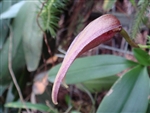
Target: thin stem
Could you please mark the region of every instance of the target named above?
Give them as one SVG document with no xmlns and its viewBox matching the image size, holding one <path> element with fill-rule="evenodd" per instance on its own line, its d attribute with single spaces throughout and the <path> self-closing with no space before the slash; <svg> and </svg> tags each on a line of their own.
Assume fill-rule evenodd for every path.
<svg viewBox="0 0 150 113">
<path fill-rule="evenodd" d="M 42 6 L 41 9 L 38 14 L 36 20 L 39 27 L 43 33 L 44 37 L 44 41 L 47 47 L 48 51 L 48 52 L 52 57 L 52 53 L 50 48 L 48 44 L 48 42 L 45 31 L 44 31 L 39 22 L 38 18 L 39 18 L 43 8 L 46 2 L 47 4 L 48 0 L 46 0 L 43 4 L 42 2 Z M 53 63 L 52 61 L 52 66 L 54 66 L 54 62 L 52 58 Z"/>
<path fill-rule="evenodd" d="M 138 44 L 139 47 L 143 49 L 150 48 L 150 45 L 144 45 Z"/>
<path fill-rule="evenodd" d="M 48 28 L 50 21 L 50 17 L 51 11 L 50 7 L 51 8 L 54 2 L 54 0 L 51 0 L 50 4 L 48 6 L 48 14 L 47 12 L 48 16 L 47 23 L 46 24 L 46 28 Z"/>
<path fill-rule="evenodd" d="M 58 113 L 58 111 L 53 108 L 50 104 L 49 101 L 46 100 L 46 105 L 50 108 L 49 112 L 52 111 L 55 113 Z"/>
<path fill-rule="evenodd" d="M 122 28 L 122 31 L 121 29 L 120 33 L 123 38 L 125 38 L 125 39 L 132 47 L 139 48 L 138 44 L 137 44 L 134 42 L 132 40 L 126 31 Z"/>
<path fill-rule="evenodd" d="M 8 60 L 8 66 L 10 74 L 12 78 L 14 84 L 16 88 L 19 95 L 21 101 L 24 106 L 25 106 L 27 113 L 31 113 L 30 112 L 27 108 L 24 102 L 24 100 L 20 89 L 16 79 L 15 76 L 15 75 L 12 68 L 12 45 L 13 47 L 12 42 L 12 30 L 10 26 L 9 25 L 10 31 L 10 37 L 9 35 L 10 41 L 9 47 Z"/>
<path fill-rule="evenodd" d="M 79 88 L 80 86 L 87 94 L 91 100 L 92 104 L 92 108 L 94 108 L 90 110 L 94 112 L 95 112 L 95 101 L 93 97 L 86 87 L 83 86 L 85 85 L 79 84 Z"/>
<path fill-rule="evenodd" d="M 126 38 L 125 39 L 132 47 L 139 48 L 143 49 L 150 48 L 150 45 L 145 45 L 137 44 L 134 42 L 132 40 L 129 36 L 127 32 L 122 28 L 121 32 L 119 33 L 123 36 L 122 37 Z"/>
</svg>

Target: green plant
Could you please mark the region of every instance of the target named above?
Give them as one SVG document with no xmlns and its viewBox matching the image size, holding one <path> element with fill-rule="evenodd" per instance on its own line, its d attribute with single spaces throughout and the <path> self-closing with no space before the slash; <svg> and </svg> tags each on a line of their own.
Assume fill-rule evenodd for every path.
<svg viewBox="0 0 150 113">
<path fill-rule="evenodd" d="M 48 0 L 46 5 L 45 4 L 43 10 L 41 7 L 41 6 L 44 1 L 40 2 L 40 0 L 35 2 L 36 1 L 32 1 L 28 2 L 28 1 L 11 0 L 7 1 L 3 0 L 1 1 L 0 2 L 0 8 L 2 9 L 0 13 L 0 36 L 1 34 L 0 41 L 0 91 L 1 89 L 0 95 L 7 93 L 8 95 L 5 97 L 1 107 L 0 108 L 0 112 L 2 111 L 3 112 L 5 102 L 14 101 L 18 100 L 19 99 L 21 100 L 21 104 L 17 102 L 13 104 L 8 104 L 9 107 L 25 108 L 41 110 L 48 110 L 48 106 L 44 105 L 38 105 L 40 106 L 29 103 L 25 103 L 23 98 L 21 94 L 27 84 L 27 81 L 26 81 L 30 74 L 35 72 L 33 71 L 37 71 L 40 61 L 42 52 L 43 42 L 43 32 L 37 22 L 37 18 L 41 26 L 45 26 L 42 24 L 45 22 L 43 18 L 46 14 L 50 16 L 50 18 L 46 18 L 46 21 L 50 21 L 50 29 L 44 27 L 43 30 L 49 32 L 54 31 L 50 34 L 56 34 L 56 27 L 58 23 L 60 15 L 63 13 L 63 9 L 65 9 L 66 5 L 66 1 L 54 0 L 52 2 Z M 16 91 L 15 87 L 11 88 L 9 87 L 12 83 L 12 79 L 13 80 L 14 85 L 18 86 Z M 19 96 L 21 97 L 18 97 L 18 91 L 19 92 Z M 39 17 L 38 14 L 42 14 Z M 9 97 L 9 94 L 13 95 Z M 42 9 L 42 13 L 40 11 Z M 51 15 L 55 13 L 55 15 Z"/>
<path fill-rule="evenodd" d="M 48 75 L 49 82 L 53 83 L 59 68 L 62 67 L 62 71 L 60 73 L 61 79 L 56 79 L 52 94 L 54 103 L 57 104 L 57 96 L 56 94 L 59 88 L 62 79 L 64 86 L 69 87 L 64 83 L 73 84 L 88 95 L 92 102 L 91 113 L 100 112 L 113 111 L 116 113 L 131 110 L 136 113 L 137 111 L 144 112 L 150 113 L 150 101 L 147 99 L 149 94 L 149 75 L 150 55 L 141 49 L 145 48 L 149 49 L 149 45 L 142 45 L 134 43 L 132 40 L 123 28 L 117 18 L 112 15 L 106 15 L 97 19 L 90 24 L 78 35 L 67 53 L 63 63 L 56 66 L 49 70 Z M 7 112 L 8 108 L 12 108 L 25 109 L 28 113 L 29 109 L 44 112 L 56 113 L 61 112 L 57 109 L 55 109 L 48 95 L 46 104 L 39 104 L 46 102 L 42 97 L 44 102 L 34 103 L 27 102 L 21 97 L 23 96 L 18 97 L 18 92 L 20 93 L 24 92 L 24 88 L 32 85 L 32 81 L 28 81 L 28 77 L 33 78 L 33 74 L 38 76 L 37 73 L 41 72 L 41 61 L 46 59 L 42 57 L 46 54 L 42 51 L 43 45 L 43 34 L 46 39 L 51 40 L 51 37 L 55 37 L 58 29 L 58 24 L 60 17 L 64 12 L 70 0 L 45 0 L 41 2 L 41 0 L 35 2 L 31 1 L 8 0 L 9 2 L 2 0 L 0 3 L 0 7 L 2 12 L 0 16 L 0 77 L 0 85 L 1 95 L 4 96 L 4 101 L 0 108 L 0 112 Z M 118 56 L 112 55 L 98 55 L 74 59 L 84 52 L 112 38 L 115 33 L 120 33 L 132 47 L 138 48 L 132 50 L 138 62 L 134 62 Z M 69 16 L 74 18 L 74 22 L 78 17 L 80 21 L 77 21 L 77 28 L 81 27 L 80 22 L 86 23 L 85 21 L 88 17 L 91 11 L 87 11 L 88 7 L 92 8 L 93 2 L 87 0 L 87 5 L 78 3 L 76 12 L 75 17 L 70 15 Z M 93 97 L 91 93 L 95 94 L 104 90 L 110 90 L 104 98 L 99 106 L 98 111 L 95 107 L 97 96 Z M 72 99 L 68 94 L 65 99 L 68 106 L 67 112 L 75 113 L 79 113 L 80 107 L 72 111 L 74 107 Z M 138 20 L 139 24 L 137 25 L 136 30 L 138 29 L 142 20 L 141 18 L 145 16 L 145 13 L 141 13 L 146 11 L 148 4 L 142 4 L 142 1 L 140 0 L 139 4 L 142 8 L 138 8 L 141 15 Z M 112 6 L 118 0 L 112 0 L 110 3 L 109 0 L 105 0 L 103 8 L 107 11 L 112 8 Z M 86 11 L 83 13 L 87 13 L 85 18 L 77 16 L 81 9 L 82 5 L 87 7 Z M 17 84 L 13 81 L 15 85 L 20 87 L 20 91 L 17 91 L 12 84 L 12 79 L 16 78 Z M 130 70 L 120 77 L 115 75 L 127 69 Z M 71 24 L 69 29 L 68 34 L 72 34 L 72 30 L 70 28 L 75 25 L 70 22 Z M 135 7 L 137 8 L 135 0 L 130 0 Z M 140 99 L 140 103 L 137 102 L 136 98 Z M 48 63 L 43 62 L 45 67 Z M 47 38 L 45 37 L 47 32 L 48 34 Z M 33 98 L 31 95 L 31 102 Z M 12 75 L 13 71 L 15 76 Z M 149 1 L 144 0 L 143 1 L 148 2 Z M 57 41 L 57 38 L 53 39 Z M 75 63 L 71 63 L 75 60 Z M 21 102 L 16 100 L 21 100 Z M 136 106 L 132 105 L 136 104 Z M 18 102 L 11 102 L 16 101 Z"/>
<path fill-rule="evenodd" d="M 60 17 L 60 16 L 63 12 L 64 11 L 66 6 L 69 1 L 70 0 L 45 0 L 44 4 L 43 2 L 43 6 L 42 8 L 39 16 L 42 18 L 43 25 L 42 26 L 44 31 L 46 31 L 46 30 L 52 34 L 50 35 L 54 37 L 56 36 L 56 32 L 58 28 L 58 24 Z"/>
<path fill-rule="evenodd" d="M 146 19 L 146 16 L 145 16 L 150 5 L 150 1 L 148 0 L 140 0 L 138 3 L 138 5 L 139 7 L 137 12 L 135 16 L 135 20 L 133 24 L 132 31 L 132 36 L 131 34 L 132 38 L 136 38 L 136 36 L 138 32 L 139 28 L 142 23 L 145 17 Z"/>
</svg>

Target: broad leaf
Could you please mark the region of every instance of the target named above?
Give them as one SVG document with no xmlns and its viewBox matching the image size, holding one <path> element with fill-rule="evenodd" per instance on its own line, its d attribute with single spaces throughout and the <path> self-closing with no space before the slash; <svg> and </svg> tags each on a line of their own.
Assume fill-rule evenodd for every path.
<svg viewBox="0 0 150 113">
<path fill-rule="evenodd" d="M 17 3 L 12 6 L 6 11 L 1 14 L 0 15 L 0 19 L 5 19 L 17 17 L 16 16 L 22 6 L 24 5 L 25 1 L 21 1 Z M 7 3 L 8 3 L 8 2 L 7 1 Z"/>
<path fill-rule="evenodd" d="M 14 72 L 16 72 L 25 66 L 25 62 L 22 44 L 22 35 L 24 26 L 23 22 L 25 21 L 26 15 L 28 12 L 27 13 L 26 8 L 24 5 L 20 10 L 13 22 L 12 27 L 13 40 L 12 43 L 13 47 L 12 45 L 12 65 Z M 3 48 L 0 52 L 0 60 L 1 58 L 0 65 L 1 63 L 0 68 L 0 74 L 2 78 L 3 79 L 0 79 L 1 84 L 5 84 L 10 82 L 11 79 L 8 68 L 8 55 L 9 45 L 10 43 L 8 38 L 7 41 L 5 43 Z"/>
<path fill-rule="evenodd" d="M 79 58 L 75 60 L 75 61 L 70 67 L 66 75 L 65 80 L 67 84 L 73 84 L 81 82 L 85 82 L 85 81 L 94 79 L 106 77 L 114 75 L 126 69 L 134 66 L 138 64 L 135 64 L 137 63 L 127 60 L 124 58 L 118 56 L 108 55 L 96 55 L 98 56 L 94 56 Z M 61 65 L 62 64 L 59 64 L 51 69 L 48 74 L 49 74 L 49 81 L 54 82 L 55 77 Z"/>
<path fill-rule="evenodd" d="M 134 68 L 121 77 L 120 78 L 114 85 L 106 95 L 104 98 L 97 111 L 97 113 L 145 113 L 147 109 L 148 103 L 149 88 L 149 79 L 146 67 L 138 66 Z"/>
<path fill-rule="evenodd" d="M 0 20 L 0 52 L 2 48 L 6 39 L 8 32 L 8 26 L 10 22 L 10 20 L 8 19 L 6 20 Z M 3 1 L 0 2 L 0 7 L 1 11 L 0 9 L 0 14 L 5 11 L 11 6 L 12 2 L 12 0 L 9 0 L 9 2 L 7 2 L 3 0 Z"/>
<path fill-rule="evenodd" d="M 134 48 L 133 53 L 134 51 L 134 55 L 140 64 L 147 66 L 149 66 L 150 64 L 150 55 L 146 52 L 141 49 L 137 48 Z"/>
<path fill-rule="evenodd" d="M 0 20 L 0 51 L 1 51 L 5 42 L 7 38 L 7 35 L 9 30 L 7 25 L 9 25 L 10 20 Z"/>
<path fill-rule="evenodd" d="M 8 87 L 0 85 L 0 96 L 2 96 L 2 95 L 6 89 Z"/>
<path fill-rule="evenodd" d="M 111 77 L 106 77 L 98 79 L 97 79 L 86 81 L 82 83 L 89 91 L 93 93 L 102 91 L 103 90 L 109 90 L 110 88 L 115 82 L 119 77 L 117 76 L 109 76 Z"/>
<path fill-rule="evenodd" d="M 25 4 L 27 12 L 29 12 L 26 15 L 26 20 L 24 21 L 25 27 L 24 25 L 23 38 L 23 42 L 25 57 L 27 65 L 28 71 L 33 71 L 37 69 L 39 62 L 41 54 L 42 47 L 42 43 L 43 39 L 42 36 L 42 32 L 37 24 L 37 20 L 36 22 L 38 7 L 36 6 L 38 6 L 40 2 L 38 1 L 35 2 L 31 1 L 32 2 L 28 2 Z"/>
<path fill-rule="evenodd" d="M 27 102 L 24 104 L 27 106 L 25 106 L 20 102 L 13 102 L 5 104 L 5 107 L 14 108 L 26 108 L 27 107 L 29 109 L 42 111 L 49 112 L 53 113 L 52 109 L 51 111 L 49 107 L 43 104 L 34 104 Z"/>
<path fill-rule="evenodd" d="M 0 65 L 1 63 L 0 68 L 0 74 L 1 76 L 0 81 L 1 85 L 9 84 L 12 79 L 11 78 L 10 73 L 8 67 L 8 52 L 9 40 L 7 40 L 6 45 L 5 43 L 4 47 L 0 53 L 0 59 L 1 57 Z M 16 55 L 13 57 L 12 64 L 13 72 L 14 70 L 16 76 L 17 75 L 20 73 L 21 69 L 23 69 L 25 66 L 25 62 L 24 55 L 23 51 L 22 42 L 20 42 L 17 49 Z M 14 52 L 13 53 L 14 55 Z"/>
</svg>

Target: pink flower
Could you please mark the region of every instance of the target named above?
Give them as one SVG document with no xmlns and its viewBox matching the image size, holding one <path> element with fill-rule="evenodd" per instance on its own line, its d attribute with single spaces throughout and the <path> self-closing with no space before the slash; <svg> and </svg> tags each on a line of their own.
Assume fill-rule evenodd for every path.
<svg viewBox="0 0 150 113">
<path fill-rule="evenodd" d="M 52 100 L 54 104 L 57 104 L 57 97 L 61 82 L 62 82 L 65 76 L 68 69 L 75 59 L 75 58 L 83 53 L 88 50 L 97 46 L 102 43 L 111 39 L 114 35 L 116 33 L 122 30 L 120 29 L 122 28 L 119 20 L 114 16 L 110 14 L 106 14 L 96 19 L 90 23 L 77 35 L 75 39 L 70 46 L 65 57 L 59 70 L 55 79 L 52 91 Z"/>
</svg>

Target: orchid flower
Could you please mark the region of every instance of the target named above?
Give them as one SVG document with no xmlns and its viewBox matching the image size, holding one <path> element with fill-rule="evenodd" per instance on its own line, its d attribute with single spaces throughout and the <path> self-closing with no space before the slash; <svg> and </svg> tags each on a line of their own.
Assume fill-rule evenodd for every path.
<svg viewBox="0 0 150 113">
<path fill-rule="evenodd" d="M 77 57 L 86 51 L 99 45 L 100 44 L 105 42 L 111 39 L 116 33 L 121 31 L 122 29 L 122 27 L 120 21 L 114 16 L 110 14 L 106 14 L 96 19 L 87 25 L 76 37 L 70 46 L 68 50 L 60 68 L 55 79 L 52 91 L 52 100 L 54 104 L 55 104 L 59 103 L 57 101 L 58 92 L 61 84 L 70 66 L 76 58 Z M 124 34 L 124 31 L 123 32 Z"/>
</svg>

